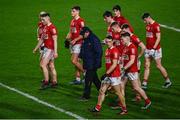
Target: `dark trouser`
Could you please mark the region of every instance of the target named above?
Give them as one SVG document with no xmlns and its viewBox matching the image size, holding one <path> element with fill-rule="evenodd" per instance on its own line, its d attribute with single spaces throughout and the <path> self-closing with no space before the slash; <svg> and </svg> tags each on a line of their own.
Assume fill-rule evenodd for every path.
<svg viewBox="0 0 180 120">
<path fill-rule="evenodd" d="M 85 80 L 85 86 L 84 90 L 83 97 L 88 98 L 86 99 L 90 98 L 91 87 L 92 81 L 94 83 L 98 91 L 99 91 L 101 84 L 100 80 L 98 79 L 97 70 L 88 70 L 86 71 Z"/>
</svg>

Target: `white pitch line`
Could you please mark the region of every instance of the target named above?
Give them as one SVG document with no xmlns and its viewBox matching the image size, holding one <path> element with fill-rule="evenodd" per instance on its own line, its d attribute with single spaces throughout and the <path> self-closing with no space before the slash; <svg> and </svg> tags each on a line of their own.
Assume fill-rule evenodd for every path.
<svg viewBox="0 0 180 120">
<path fill-rule="evenodd" d="M 71 112 L 65 110 L 61 108 L 57 107 L 54 105 L 41 100 L 33 96 L 28 94 L 29 93 L 25 93 L 15 88 L 13 88 L 4 84 L 0 82 L 0 86 L 1 86 L 15 92 L 32 100 L 36 102 L 44 105 L 48 107 L 58 111 L 64 113 L 77 119 L 86 119 L 78 115 Z"/>
<path fill-rule="evenodd" d="M 166 25 L 160 24 L 161 27 L 168 29 L 173 30 L 177 32 L 180 32 L 180 29 L 173 27 L 168 26 Z"/>
</svg>

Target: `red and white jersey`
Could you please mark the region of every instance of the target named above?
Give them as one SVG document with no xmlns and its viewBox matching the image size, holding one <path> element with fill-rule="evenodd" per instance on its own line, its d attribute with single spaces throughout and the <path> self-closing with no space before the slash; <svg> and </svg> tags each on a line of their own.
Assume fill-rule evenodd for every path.
<svg viewBox="0 0 180 120">
<path fill-rule="evenodd" d="M 54 41 L 52 37 L 53 35 L 57 35 L 57 30 L 55 26 L 51 23 L 52 24 L 44 26 L 42 36 L 41 37 L 44 41 L 44 45 L 46 48 L 54 50 Z"/>
<path fill-rule="evenodd" d="M 160 25 L 156 22 L 152 23 L 154 24 L 147 24 L 146 27 L 146 45 L 147 49 L 153 49 L 153 47 L 155 44 L 157 37 L 156 38 L 156 33 L 160 33 Z M 156 50 L 160 48 L 161 48 L 160 43 L 159 43 L 156 49 Z"/>
<path fill-rule="evenodd" d="M 84 27 L 84 20 L 83 19 L 79 17 L 76 21 L 76 19 L 72 19 L 70 25 L 71 41 L 72 40 L 73 40 L 78 37 L 79 37 L 81 29 Z M 82 43 L 82 39 L 80 40 L 75 43 L 76 44 L 81 44 Z"/>
<path fill-rule="evenodd" d="M 122 52 L 124 45 L 122 44 L 121 37 L 121 33 L 119 32 L 117 33 L 113 32 L 111 27 L 110 26 L 109 24 L 107 31 L 108 35 L 112 36 L 112 38 L 114 42 L 115 47 L 119 50 L 120 56 L 122 53 Z"/>
<path fill-rule="evenodd" d="M 141 42 L 140 39 L 135 35 L 133 34 L 129 37 L 131 38 L 131 42 L 138 48 L 138 47 Z"/>
<path fill-rule="evenodd" d="M 42 36 L 44 26 L 42 22 L 41 21 L 38 23 L 38 27 L 37 36 L 39 38 L 41 38 L 41 34 Z"/>
<path fill-rule="evenodd" d="M 113 63 L 114 58 L 115 59 L 119 61 L 119 51 L 116 47 L 112 46 L 114 47 L 106 49 L 105 54 L 106 67 L 106 71 L 110 68 Z M 118 63 L 116 67 L 113 71 L 114 72 L 110 73 L 110 77 L 120 77 L 121 73 L 120 75 L 120 71 L 119 62 Z"/>
<path fill-rule="evenodd" d="M 123 50 L 123 55 L 122 53 L 123 57 L 122 55 L 123 59 L 124 65 L 125 67 L 126 65 L 130 60 L 130 56 L 132 55 L 135 55 L 135 60 L 133 64 L 125 71 L 128 72 L 138 72 L 137 60 L 138 54 L 137 47 L 132 43 L 130 43 L 130 45 L 125 47 Z"/>
<path fill-rule="evenodd" d="M 122 16 L 116 17 L 118 16 L 114 16 L 113 19 L 120 24 L 121 27 L 123 24 L 128 24 L 130 28 L 130 31 L 133 32 L 134 31 L 128 20 L 124 17 Z"/>
</svg>

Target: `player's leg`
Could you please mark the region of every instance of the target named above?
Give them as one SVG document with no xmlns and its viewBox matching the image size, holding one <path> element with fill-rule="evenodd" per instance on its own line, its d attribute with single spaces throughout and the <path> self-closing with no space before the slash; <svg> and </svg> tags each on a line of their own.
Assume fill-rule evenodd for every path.
<svg viewBox="0 0 180 120">
<path fill-rule="evenodd" d="M 120 90 L 123 96 L 125 96 L 125 90 L 126 84 L 128 80 L 128 77 L 127 79 L 126 74 L 123 78 L 122 76 L 122 80 L 120 86 Z"/>
<path fill-rule="evenodd" d="M 120 101 L 119 105 L 121 106 L 122 112 L 119 113 L 122 114 L 126 114 L 127 112 L 125 100 L 125 98 L 122 93 L 120 89 L 120 85 L 114 85 L 116 86 L 112 86 L 115 91 L 115 92 L 118 97 Z"/>
<path fill-rule="evenodd" d="M 144 66 L 144 76 L 142 86 L 143 89 L 147 89 L 147 82 L 149 77 L 150 71 L 150 66 L 151 58 L 149 57 L 145 57 Z"/>
<path fill-rule="evenodd" d="M 101 109 L 102 104 L 105 98 L 105 93 L 110 85 L 109 83 L 102 83 L 99 91 L 98 101 L 96 105 L 96 107 L 95 107 L 90 111 L 93 112 L 99 112 Z"/>
<path fill-rule="evenodd" d="M 46 48 L 43 52 L 43 54 L 42 58 L 40 62 L 40 66 L 43 72 L 44 78 L 42 86 L 42 88 L 46 88 L 49 83 L 49 73 L 47 65 L 48 65 L 51 57 L 50 58 L 51 54 L 51 50 Z"/>
<path fill-rule="evenodd" d="M 97 70 L 93 70 L 94 78 L 93 77 L 93 82 L 95 85 L 98 91 L 99 91 L 100 87 L 101 87 L 101 83 L 99 79 L 97 74 Z"/>
<path fill-rule="evenodd" d="M 165 80 L 165 84 L 161 87 L 168 88 L 170 86 L 171 86 L 172 83 L 171 82 L 168 76 L 168 74 L 166 70 L 162 65 L 161 62 L 161 58 L 157 58 L 159 59 L 155 59 L 156 65 L 157 69 L 158 68 Z"/>
<path fill-rule="evenodd" d="M 52 83 L 52 87 L 55 87 L 57 84 L 57 74 L 54 63 L 54 60 L 50 60 L 49 64 L 50 74 L 51 72 Z"/>
<path fill-rule="evenodd" d="M 146 109 L 151 105 L 151 101 L 150 100 L 147 96 L 144 90 L 139 86 L 138 79 L 138 73 L 134 73 L 132 74 L 128 74 L 129 76 L 130 81 L 131 79 L 131 83 L 133 87 L 133 89 L 139 93 L 145 101 L 145 105 L 146 106 L 142 107 L 142 109 Z"/>
<path fill-rule="evenodd" d="M 71 60 L 72 64 L 75 66 L 76 74 L 76 80 L 71 84 L 80 84 L 81 83 L 80 79 L 81 81 L 80 76 L 80 72 L 84 72 L 83 68 L 80 62 L 79 61 L 79 57 L 78 59 L 79 53 L 72 53 Z"/>
</svg>

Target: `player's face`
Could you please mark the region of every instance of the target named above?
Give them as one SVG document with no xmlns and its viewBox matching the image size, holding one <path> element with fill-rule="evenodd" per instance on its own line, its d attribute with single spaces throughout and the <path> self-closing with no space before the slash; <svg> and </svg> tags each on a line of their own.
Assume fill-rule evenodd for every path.
<svg viewBox="0 0 180 120">
<path fill-rule="evenodd" d="M 115 16 L 119 16 L 120 15 L 120 11 L 115 9 L 114 10 L 114 14 Z"/>
<path fill-rule="evenodd" d="M 84 36 L 82 37 L 87 38 L 88 37 L 90 33 L 89 32 L 85 32 Z"/>
<path fill-rule="evenodd" d="M 107 23 L 111 23 L 111 19 L 113 18 L 105 16 L 104 19 L 105 22 Z"/>
<path fill-rule="evenodd" d="M 145 24 L 149 24 L 150 23 L 149 16 L 148 18 L 144 18 L 144 22 Z"/>
<path fill-rule="evenodd" d="M 129 29 L 127 28 L 126 28 L 122 29 L 122 31 L 123 33 L 128 32 L 129 32 Z"/>
<path fill-rule="evenodd" d="M 121 31 L 120 27 L 118 25 L 114 25 L 112 28 L 112 31 L 115 33 L 117 33 Z"/>
<path fill-rule="evenodd" d="M 79 13 L 79 11 L 75 9 L 72 9 L 71 12 L 72 17 L 74 17 L 78 15 Z"/>
<path fill-rule="evenodd" d="M 113 40 L 111 39 L 107 39 L 106 37 L 106 40 L 105 40 L 108 47 L 109 48 L 111 48 L 113 45 Z"/>
<path fill-rule="evenodd" d="M 122 43 L 123 45 L 127 46 L 130 40 L 130 38 L 126 36 L 127 37 L 121 37 Z"/>
<path fill-rule="evenodd" d="M 41 22 L 44 24 L 42 25 L 47 25 L 49 20 L 49 17 L 41 17 Z"/>
</svg>

